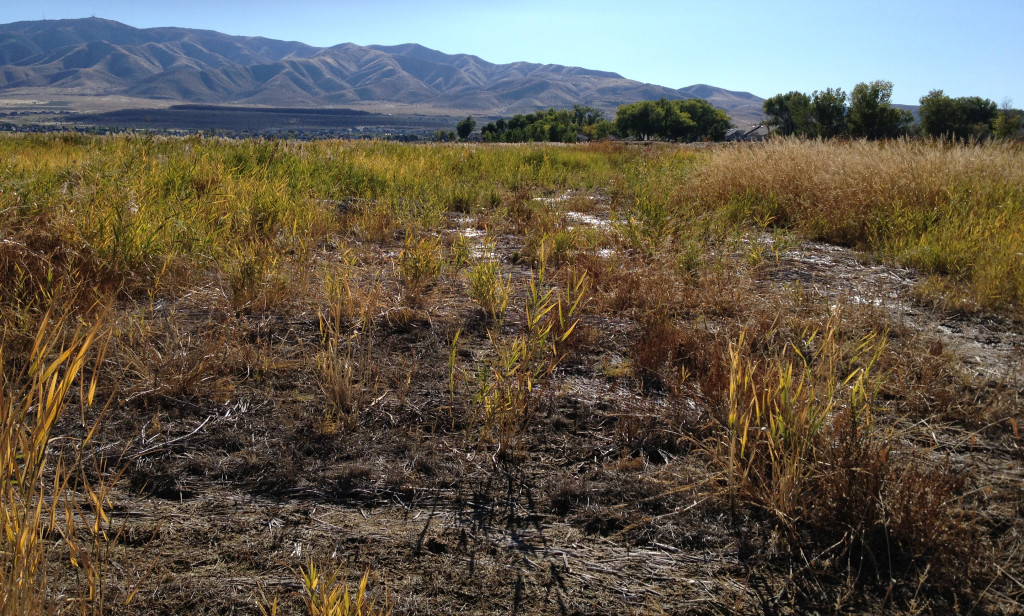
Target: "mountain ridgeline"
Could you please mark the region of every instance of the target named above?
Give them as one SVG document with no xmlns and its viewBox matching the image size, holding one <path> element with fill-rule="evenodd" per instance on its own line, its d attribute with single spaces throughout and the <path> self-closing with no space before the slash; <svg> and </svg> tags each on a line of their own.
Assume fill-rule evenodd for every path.
<svg viewBox="0 0 1024 616">
<path fill-rule="evenodd" d="M 383 102 L 407 104 L 440 111 L 451 110 L 497 115 L 582 104 L 613 114 L 617 106 L 643 100 L 701 98 L 726 111 L 736 122 L 756 121 L 761 115 L 761 97 L 700 84 L 679 89 L 633 81 L 615 73 L 549 64 L 526 63 L 494 64 L 472 55 L 447 54 L 415 44 L 390 46 L 343 44 L 325 48 L 258 37 L 231 36 L 212 31 L 168 27 L 139 29 L 109 20 L 89 18 L 17 22 L 0 26 L 0 92 L 40 88 L 81 95 L 115 95 L 190 103 L 302 107 L 323 107 Z"/>
</svg>

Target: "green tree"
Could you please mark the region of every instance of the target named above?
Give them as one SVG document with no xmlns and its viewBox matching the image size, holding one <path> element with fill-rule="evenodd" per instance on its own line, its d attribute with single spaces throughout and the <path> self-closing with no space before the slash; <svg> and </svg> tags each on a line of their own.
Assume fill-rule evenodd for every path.
<svg viewBox="0 0 1024 616">
<path fill-rule="evenodd" d="M 603 119 L 603 113 L 597 109 L 576 105 L 571 109 L 557 109 L 551 108 L 524 115 L 518 113 L 508 120 L 501 118 L 484 126 L 481 130 L 482 139 L 487 142 L 514 142 L 537 141 L 575 142 L 581 133 L 591 138 L 606 138 L 614 129 L 614 125 Z"/>
<path fill-rule="evenodd" d="M 922 130 L 928 135 L 936 137 L 945 136 L 951 136 L 957 129 L 956 109 L 953 99 L 945 95 L 941 88 L 930 92 L 919 99 L 919 112 Z"/>
<path fill-rule="evenodd" d="M 456 128 L 457 133 L 460 139 L 465 139 L 472 133 L 476 126 L 476 122 L 470 115 L 464 119 L 458 122 Z"/>
<path fill-rule="evenodd" d="M 993 124 L 993 130 L 996 137 L 1006 139 L 1018 137 L 1020 134 L 1022 126 L 1022 110 L 1012 108 L 1012 100 L 1006 99 L 997 115 L 996 119 Z"/>
<path fill-rule="evenodd" d="M 920 107 L 921 127 L 926 134 L 936 137 L 966 138 L 983 138 L 992 134 L 998 114 L 997 106 L 993 101 L 975 96 L 954 99 L 945 95 L 942 90 L 934 90 L 920 99 Z"/>
<path fill-rule="evenodd" d="M 654 134 L 661 139 L 676 141 L 693 141 L 697 130 L 697 124 L 689 114 L 683 110 L 680 101 L 672 101 L 662 98 L 655 104 L 661 109 L 660 114 L 662 125 L 655 127 Z"/>
<path fill-rule="evenodd" d="M 702 99 L 670 100 L 663 98 L 656 101 L 644 101 L 620 106 L 617 111 L 615 124 L 616 130 L 620 135 L 643 139 L 657 138 L 676 141 L 721 140 L 731 125 L 729 116 Z"/>
<path fill-rule="evenodd" d="M 848 134 L 849 130 L 847 115 L 848 111 L 847 104 L 847 94 L 840 88 L 829 88 L 824 91 L 815 91 L 812 97 L 811 108 L 814 124 L 814 132 L 818 136 L 828 139 Z"/>
<path fill-rule="evenodd" d="M 599 120 L 598 122 L 583 127 L 583 132 L 590 140 L 601 140 L 606 139 L 612 135 L 616 128 L 613 122 L 606 120 Z"/>
<path fill-rule="evenodd" d="M 503 130 L 499 130 L 498 126 L 496 122 L 490 122 L 481 128 L 481 137 L 484 142 L 490 142 L 501 141 Z"/>
<path fill-rule="evenodd" d="M 793 135 L 808 136 L 811 132 L 811 98 L 805 94 L 797 91 L 792 91 L 785 94 L 779 94 L 763 101 L 763 110 L 767 117 L 767 125 L 775 127 L 778 132 L 785 136 Z"/>
<path fill-rule="evenodd" d="M 695 127 L 687 140 L 701 140 L 720 141 L 724 139 L 725 135 L 732 126 L 730 117 L 722 110 L 716 108 L 709 102 L 702 99 L 693 98 L 681 101 L 675 101 L 679 109 L 690 117 L 695 124 Z"/>
<path fill-rule="evenodd" d="M 580 127 L 594 125 L 605 118 L 602 111 L 588 106 L 584 106 L 574 105 L 572 112 L 574 124 Z"/>
<path fill-rule="evenodd" d="M 998 107 L 994 101 L 975 96 L 961 97 L 956 99 L 961 134 L 965 137 L 984 138 L 992 134 L 993 126 L 998 114 Z"/>
<path fill-rule="evenodd" d="M 901 135 L 913 120 L 913 115 L 909 112 L 891 106 L 892 82 L 879 80 L 869 83 L 860 83 L 855 86 L 851 96 L 851 102 L 848 116 L 851 135 L 870 139 L 894 138 Z"/>
<path fill-rule="evenodd" d="M 621 135 L 628 136 L 643 140 L 654 138 L 663 130 L 664 122 L 664 108 L 657 105 L 655 101 L 642 101 L 620 106 L 617 111 L 615 123 L 617 132 Z"/>
</svg>

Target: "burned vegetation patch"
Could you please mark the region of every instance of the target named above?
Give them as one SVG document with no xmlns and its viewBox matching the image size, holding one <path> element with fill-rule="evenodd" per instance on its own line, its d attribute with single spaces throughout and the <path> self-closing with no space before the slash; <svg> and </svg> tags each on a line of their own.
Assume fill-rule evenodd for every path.
<svg viewBox="0 0 1024 616">
<path fill-rule="evenodd" d="M 15 470 L 39 463 L 34 475 L 5 476 L 4 511 L 23 515 L 39 502 L 37 595 L 22 594 L 19 606 L 52 606 L 72 595 L 85 612 L 218 614 L 314 611 L 337 588 L 393 614 L 474 613 L 1015 613 L 1022 606 L 1021 413 L 1020 312 L 1010 303 L 966 305 L 971 289 L 941 302 L 931 275 L 880 249 L 873 253 L 824 243 L 795 208 L 782 226 L 759 214 L 769 201 L 711 176 L 733 150 L 591 146 L 402 146 L 380 143 L 306 143 L 124 137 L 83 143 L 6 140 L 0 147 L 19 152 L 18 190 L 50 205 L 32 211 L 6 185 L 0 197 L 3 339 L 0 409 L 22 422 L 3 436 Z M 49 390 L 32 383 L 70 378 L 46 433 L 30 421 Z M 56 172 L 78 179 L 73 191 L 45 174 Z M 835 155 L 860 155 L 859 146 L 835 146 Z"/>
</svg>

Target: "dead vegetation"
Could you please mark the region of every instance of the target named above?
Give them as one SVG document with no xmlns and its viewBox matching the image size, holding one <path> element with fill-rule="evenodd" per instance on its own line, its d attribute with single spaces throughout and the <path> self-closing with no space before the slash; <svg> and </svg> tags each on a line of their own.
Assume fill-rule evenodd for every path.
<svg viewBox="0 0 1024 616">
<path fill-rule="evenodd" d="M 781 143 L 693 152 L 679 148 L 403 146 L 389 144 L 26 137 L 1 141 L 7 167 L 0 183 L 4 532 L 1 538 L 3 613 L 486 613 L 1017 613 L 1023 604 L 1021 340 L 1019 268 L 1020 153 L 1003 146 Z M 953 271 L 918 258 L 954 239 L 964 265 Z M 859 245 L 864 254 L 811 239 Z M 949 224 L 973 231 L 953 238 Z"/>
</svg>

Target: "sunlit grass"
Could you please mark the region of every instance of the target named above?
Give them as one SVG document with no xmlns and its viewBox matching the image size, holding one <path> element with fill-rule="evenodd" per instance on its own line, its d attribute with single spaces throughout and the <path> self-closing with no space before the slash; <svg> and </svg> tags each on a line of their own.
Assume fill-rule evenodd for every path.
<svg viewBox="0 0 1024 616">
<path fill-rule="evenodd" d="M 886 260 L 936 274 L 960 285 L 960 295 L 980 307 L 1019 306 L 1024 294 L 1024 189 L 1024 153 L 1015 144 L 994 142 L 967 145 L 917 141 L 869 142 L 859 141 L 846 143 L 791 140 L 773 140 L 757 146 L 717 149 L 700 164 L 680 199 L 697 201 L 704 208 L 716 210 L 730 223 L 769 221 L 771 225 L 790 228 L 810 238 L 863 247 Z"/>
<path fill-rule="evenodd" d="M 155 277 L 171 254 L 198 264 L 226 261 L 255 244 L 274 245 L 298 237 L 309 244 L 338 231 L 374 241 L 387 240 L 394 231 L 436 228 L 448 211 L 470 211 L 500 199 L 501 191 L 584 188 L 607 183 L 613 172 L 608 157 L 581 149 L 528 146 L 491 148 L 438 145 L 411 146 L 385 143 L 238 141 L 192 138 L 182 140 L 124 136 L 107 138 L 5 138 L 0 141 L 0 154 L 5 164 L 0 182 L 0 218 L 9 229 L 47 222 L 70 243 L 85 245 L 109 274 L 144 284 Z"/>
<path fill-rule="evenodd" d="M 70 335 L 100 305 L 112 304 L 112 360 L 96 367 L 138 404 L 221 403 L 232 395 L 273 397 L 287 423 L 311 422 L 319 440 L 360 433 L 372 441 L 386 414 L 391 425 L 430 421 L 430 435 L 458 432 L 462 446 L 527 458 L 524 441 L 555 414 L 560 374 L 577 347 L 592 347 L 571 370 L 582 383 L 593 370 L 638 398 L 661 397 L 669 408 L 691 393 L 702 423 L 685 436 L 716 463 L 735 508 L 769 514 L 797 550 L 809 528 L 855 548 L 854 534 L 880 534 L 922 549 L 970 552 L 966 522 L 951 521 L 960 491 L 929 463 L 894 466 L 890 435 L 873 420 L 885 405 L 876 392 L 897 399 L 914 370 L 893 377 L 883 324 L 844 322 L 837 311 L 758 294 L 763 275 L 806 238 L 856 246 L 880 259 L 930 273 L 917 293 L 943 305 L 1019 313 L 1024 293 L 1024 163 L 1020 149 L 1006 144 L 772 142 L 701 149 L 604 143 L 575 146 L 252 141 L 141 136 L 95 137 L 0 137 L 0 354 L 7 372 L 0 384 L 0 407 L 24 419 L 42 391 L 17 375 L 67 379 L 82 367 L 61 349 L 87 348 L 96 338 Z M 344 584 L 309 565 L 303 572 L 309 612 L 350 613 L 346 603 Z M 42 458 L 17 440 L 36 429 L 23 422 L 7 434 L 7 468 Z M 6 482 L 5 521 L 24 515 L 22 490 L 36 485 L 20 479 Z M 448 368 L 415 364 L 438 359 L 437 341 L 448 341 Z M 405 405 L 409 389 L 441 405 Z M 612 408 L 622 434 L 642 429 Z M 45 596 L 45 580 L 33 569 L 38 595 Z M 413 375 L 432 371 L 435 381 L 416 382 Z"/>
<path fill-rule="evenodd" d="M 111 483 L 102 471 L 91 481 L 82 461 L 100 425 L 95 422 L 84 437 L 55 447 L 56 426 L 71 405 L 71 396 L 77 389 L 82 412 L 93 403 L 99 374 L 96 368 L 105 355 L 101 324 L 71 329 L 65 319 L 46 315 L 41 319 L 37 335 L 20 372 L 11 368 L 0 345 L 0 535 L 0 615 L 56 613 L 59 609 L 84 614 L 102 614 L 105 591 L 103 554 L 106 542 L 113 537 L 108 533 Z M 55 593 L 54 578 L 61 572 L 53 567 L 59 561 L 65 570 L 76 570 L 79 583 L 71 599 Z"/>
</svg>

